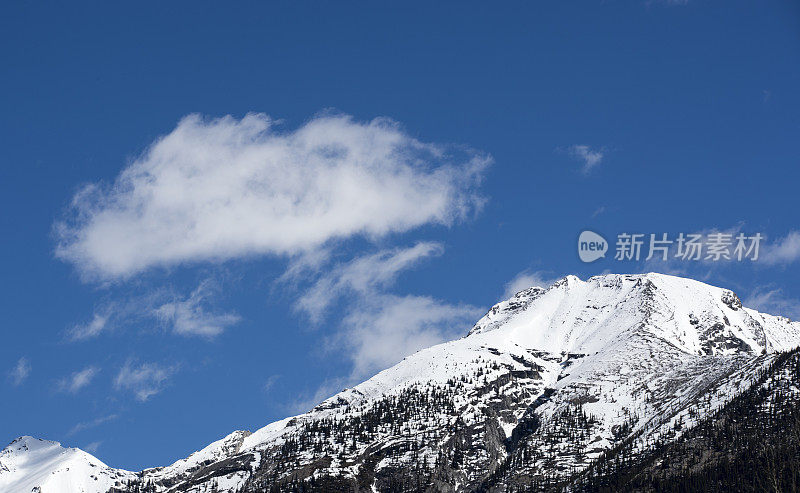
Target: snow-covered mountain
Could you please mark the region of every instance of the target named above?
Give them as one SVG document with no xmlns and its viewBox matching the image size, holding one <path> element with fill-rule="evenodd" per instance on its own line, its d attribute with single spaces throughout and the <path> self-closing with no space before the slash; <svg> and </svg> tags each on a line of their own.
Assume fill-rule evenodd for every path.
<svg viewBox="0 0 800 493">
<path fill-rule="evenodd" d="M 110 468 L 93 456 L 77 448 L 64 448 L 57 442 L 50 441 L 24 436 L 15 440 L 0 453 L 0 492 L 50 493 L 65 493 L 107 491 L 112 488 L 117 481 L 131 477 L 132 473 Z"/>
<path fill-rule="evenodd" d="M 463 338 L 423 349 L 353 388 L 342 391 L 305 414 L 273 423 L 253 433 L 238 431 L 168 467 L 135 472 L 112 469 L 85 452 L 23 436 L 0 453 L 0 492 L 132 492 L 291 491 L 302 486 L 308 491 L 505 491 L 523 486 L 542 489 L 566 484 L 623 444 L 635 452 L 678 437 L 750 387 L 772 366 L 779 353 L 800 346 L 800 323 L 745 308 L 733 292 L 688 279 L 657 274 L 597 276 L 584 281 L 570 275 L 548 287 L 532 287 L 494 306 Z"/>
</svg>

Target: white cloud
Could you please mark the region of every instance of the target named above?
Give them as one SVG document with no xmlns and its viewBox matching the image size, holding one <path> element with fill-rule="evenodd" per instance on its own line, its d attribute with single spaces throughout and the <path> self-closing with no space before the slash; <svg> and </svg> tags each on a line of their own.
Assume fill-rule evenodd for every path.
<svg viewBox="0 0 800 493">
<path fill-rule="evenodd" d="M 597 150 L 593 149 L 586 145 L 573 145 L 568 150 L 570 155 L 584 163 L 582 170 L 585 173 L 589 173 L 594 168 L 601 163 L 604 156 L 604 151 L 601 149 Z"/>
<path fill-rule="evenodd" d="M 469 329 L 485 310 L 465 304 L 453 305 L 425 296 L 399 296 L 377 293 L 364 299 L 350 310 L 342 322 L 339 333 L 327 341 L 326 349 L 330 352 L 341 351 L 350 361 L 352 368 L 349 376 L 328 378 L 312 392 L 298 398 L 287 410 L 293 412 L 304 412 L 347 387 L 358 383 L 380 371 L 397 363 L 405 357 L 421 349 L 465 335 Z"/>
<path fill-rule="evenodd" d="M 264 114 L 250 114 L 239 120 L 229 116 L 210 120 L 194 114 L 183 118 L 172 132 L 155 141 L 147 151 L 122 171 L 111 187 L 92 183 L 75 194 L 65 220 L 54 225 L 59 240 L 55 255 L 76 265 L 86 279 L 123 279 L 152 267 L 268 254 L 294 255 L 321 247 L 330 241 L 359 235 L 371 239 L 429 224 L 448 225 L 480 207 L 482 201 L 475 190 L 491 157 L 474 151 L 420 142 L 404 132 L 397 123 L 382 118 L 362 124 L 345 115 L 319 115 L 293 131 L 280 131 L 276 122 Z"/>
<path fill-rule="evenodd" d="M 107 329 L 110 317 L 110 312 L 106 311 L 96 311 L 91 321 L 85 324 L 74 325 L 68 332 L 68 336 L 72 341 L 88 339 L 95 337 Z"/>
<path fill-rule="evenodd" d="M 186 300 L 178 300 L 165 303 L 154 310 L 154 314 L 162 321 L 170 325 L 174 333 L 182 335 L 193 335 L 211 338 L 220 334 L 228 327 L 239 322 L 242 317 L 233 313 L 216 314 L 207 312 L 204 307 L 209 297 L 218 289 L 212 280 L 208 279 L 200 283 Z"/>
<path fill-rule="evenodd" d="M 329 378 L 314 392 L 297 400 L 291 411 L 304 411 L 342 389 L 396 363 L 406 356 L 418 350 L 465 334 L 482 313 L 481 309 L 465 304 L 451 304 L 425 296 L 398 296 L 384 292 L 396 281 L 401 272 L 412 267 L 425 258 L 441 255 L 444 250 L 443 244 L 432 242 L 420 242 L 410 247 L 387 249 L 359 257 L 334 267 L 320 277 L 299 299 L 295 308 L 307 314 L 315 322 L 321 321 L 331 303 L 342 296 L 348 301 L 343 308 L 344 317 L 340 319 L 337 333 L 327 340 L 325 349 L 346 355 L 351 364 L 350 376 Z M 313 268 L 295 269 L 289 277 L 293 278 L 301 272 L 319 270 L 317 265 Z"/>
<path fill-rule="evenodd" d="M 794 320 L 800 320 L 800 300 L 792 298 L 786 295 L 779 289 L 775 289 L 767 287 L 759 287 L 749 296 L 743 302 L 744 305 L 762 312 L 781 316 L 788 317 Z"/>
<path fill-rule="evenodd" d="M 262 388 L 263 392 L 269 392 L 274 386 L 276 382 L 280 379 L 280 375 L 270 375 L 266 380 Z"/>
<path fill-rule="evenodd" d="M 93 428 L 110 421 L 116 420 L 119 416 L 116 414 L 109 414 L 111 415 L 102 416 L 90 421 L 84 422 L 79 422 L 68 431 L 66 435 L 71 436 L 87 429 Z"/>
<path fill-rule="evenodd" d="M 464 335 L 481 314 L 483 310 L 469 305 L 452 305 L 426 296 L 406 296 L 381 295 L 368 298 L 356 309 L 350 312 L 342 322 L 342 330 L 333 343 L 333 348 L 346 348 L 348 356 L 352 361 L 351 381 L 358 381 L 398 362 L 408 355 L 420 349 Z"/>
<path fill-rule="evenodd" d="M 306 313 L 315 322 L 321 321 L 327 308 L 337 298 L 346 297 L 347 303 L 343 309 L 345 314 L 339 323 L 338 333 L 327 341 L 327 350 L 345 353 L 352 364 L 350 376 L 329 379 L 310 397 L 300 399 L 293 410 L 304 410 L 341 389 L 343 385 L 354 383 L 397 362 L 406 356 L 420 349 L 465 334 L 483 311 L 470 305 L 453 305 L 425 296 L 397 296 L 385 292 L 396 280 L 401 272 L 414 266 L 423 259 L 443 254 L 444 248 L 439 242 L 420 242 L 410 247 L 387 249 L 359 257 L 334 267 L 319 278 L 299 299 L 295 308 Z"/>
<path fill-rule="evenodd" d="M 29 362 L 26 357 L 21 357 L 18 361 L 15 367 L 9 372 L 9 376 L 13 385 L 18 386 L 22 384 L 26 380 L 30 374 L 32 368 Z"/>
<path fill-rule="evenodd" d="M 95 376 L 99 373 L 99 369 L 90 366 L 85 368 L 82 370 L 72 373 L 71 376 L 63 379 L 59 383 L 59 389 L 62 391 L 72 393 L 76 393 L 83 388 L 89 385 Z"/>
<path fill-rule="evenodd" d="M 106 303 L 96 308 L 90 322 L 74 326 L 66 331 L 68 339 L 74 342 L 89 339 L 114 329 L 152 323 L 154 319 L 162 324 L 175 334 L 200 336 L 211 338 L 221 333 L 227 328 L 239 322 L 241 317 L 234 313 L 215 313 L 212 308 L 214 297 L 219 294 L 220 287 L 213 277 L 201 281 L 195 289 L 187 295 L 181 295 L 168 288 L 161 288 L 147 291 L 142 295 L 127 294 L 125 299 Z"/>
<path fill-rule="evenodd" d="M 94 441 L 84 446 L 82 449 L 87 452 L 91 454 L 96 454 L 99 448 L 102 443 L 102 441 Z"/>
<path fill-rule="evenodd" d="M 792 231 L 785 237 L 773 244 L 767 245 L 764 249 L 761 259 L 764 263 L 772 265 L 779 264 L 788 264 L 800 260 L 800 231 Z"/>
<path fill-rule="evenodd" d="M 138 401 L 145 401 L 162 391 L 165 387 L 169 378 L 173 375 L 176 369 L 173 367 L 167 367 L 154 363 L 144 363 L 137 365 L 130 360 L 121 368 L 114 381 L 114 385 L 115 389 L 132 393 Z"/>
<path fill-rule="evenodd" d="M 329 248 L 317 248 L 295 255 L 290 261 L 288 267 L 284 273 L 279 277 L 276 285 L 285 284 L 295 284 L 306 276 L 320 271 L 330 260 L 333 251 Z"/>
<path fill-rule="evenodd" d="M 505 299 L 511 298 L 518 292 L 531 287 L 540 287 L 544 288 L 548 287 L 555 282 L 559 278 L 554 278 L 544 275 L 542 271 L 536 272 L 531 272 L 526 270 L 519 273 L 510 281 L 505 285 L 504 296 Z"/>
<path fill-rule="evenodd" d="M 441 244 L 432 242 L 421 242 L 411 247 L 381 250 L 375 254 L 359 257 L 347 263 L 338 266 L 317 281 L 297 302 L 296 308 L 306 313 L 315 322 L 319 322 L 325 311 L 333 301 L 349 291 L 363 296 L 386 288 L 395 281 L 400 272 L 411 267 L 426 257 L 442 255 L 444 249 Z"/>
</svg>

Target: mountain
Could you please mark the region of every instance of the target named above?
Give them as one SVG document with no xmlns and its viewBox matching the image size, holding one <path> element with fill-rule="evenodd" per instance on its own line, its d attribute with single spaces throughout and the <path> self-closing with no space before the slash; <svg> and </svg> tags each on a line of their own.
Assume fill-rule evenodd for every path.
<svg viewBox="0 0 800 493">
<path fill-rule="evenodd" d="M 65 493 L 107 491 L 118 481 L 129 477 L 132 473 L 113 469 L 89 454 L 76 448 L 64 448 L 57 442 L 50 441 L 24 436 L 15 440 L 0 453 L 0 491 L 7 492 L 48 493 Z"/>
<path fill-rule="evenodd" d="M 702 465 L 720 473 L 726 461 L 743 450 L 731 433 L 709 440 L 716 422 L 774 423 L 775 402 L 797 407 L 795 383 L 789 366 L 800 343 L 800 323 L 745 308 L 734 292 L 676 276 L 646 275 L 601 275 L 584 281 L 570 275 L 547 287 L 531 287 L 492 307 L 463 338 L 423 349 L 359 385 L 331 397 L 307 413 L 275 422 L 253 433 L 238 431 L 170 466 L 133 473 L 110 468 L 86 453 L 23 436 L 0 453 L 0 491 L 49 493 L 65 491 L 104 492 L 423 491 L 527 491 L 651 489 L 679 477 L 673 470 L 713 477 L 712 473 L 691 470 L 693 453 L 709 459 Z M 711 452 L 721 442 L 730 446 L 729 453 Z"/>
</svg>

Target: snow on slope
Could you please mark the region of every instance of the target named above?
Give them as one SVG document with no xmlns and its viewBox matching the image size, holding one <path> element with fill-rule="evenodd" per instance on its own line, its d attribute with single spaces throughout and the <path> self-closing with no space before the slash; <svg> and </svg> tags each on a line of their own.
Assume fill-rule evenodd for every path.
<svg viewBox="0 0 800 493">
<path fill-rule="evenodd" d="M 255 464 L 308 422 L 352 413 L 383 397 L 399 394 L 410 387 L 444 385 L 453 378 L 465 377 L 455 403 L 467 423 L 484 419 L 478 374 L 486 382 L 510 373 L 523 376 L 512 385 L 501 386 L 518 406 L 499 418 L 499 425 L 509 437 L 529 406 L 547 391 L 550 398 L 535 406 L 545 421 L 571 403 L 580 401 L 597 420 L 591 443 L 563 445 L 588 450 L 587 459 L 595 457 L 615 439 L 615 426 L 628 419 L 639 430 L 661 430 L 698 396 L 715 388 L 717 403 L 746 387 L 748 377 L 776 351 L 790 349 L 800 344 L 800 323 L 746 309 L 733 292 L 687 279 L 657 274 L 597 276 L 584 281 L 570 275 L 547 288 L 529 288 L 494 306 L 463 338 L 421 350 L 370 379 L 327 400 L 308 413 L 272 423 L 252 434 L 237 432 L 170 466 L 143 471 L 142 475 L 157 482 L 181 478 L 225 457 L 250 453 Z M 78 449 L 64 449 L 53 442 L 36 442 L 29 438 L 13 443 L 0 454 L 0 492 L 26 492 L 39 485 L 42 493 L 69 491 L 105 492 L 110 484 L 133 473 L 111 469 Z M 562 466 L 568 468 L 581 466 L 565 452 Z M 232 487 L 243 482 L 243 476 L 224 478 Z"/>
<path fill-rule="evenodd" d="M 123 481 L 133 476 L 131 472 L 110 468 L 93 456 L 76 448 L 64 448 L 57 442 L 42 440 L 27 436 L 23 436 L 15 440 L 0 453 L 0 490 L 4 493 L 90 493 L 107 491 L 119 481 Z"/>
<path fill-rule="evenodd" d="M 210 444 L 199 451 L 193 453 L 187 458 L 178 460 L 170 466 L 147 469 L 143 472 L 155 480 L 163 478 L 178 476 L 198 469 L 204 465 L 217 461 L 234 454 L 239 451 L 244 440 L 250 435 L 249 431 L 238 430 L 223 438 Z"/>
</svg>

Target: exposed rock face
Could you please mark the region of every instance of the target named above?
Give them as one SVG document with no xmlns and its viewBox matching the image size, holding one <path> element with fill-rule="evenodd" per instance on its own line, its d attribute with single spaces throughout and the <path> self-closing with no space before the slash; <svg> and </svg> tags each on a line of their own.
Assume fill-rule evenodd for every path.
<svg viewBox="0 0 800 493">
<path fill-rule="evenodd" d="M 800 344 L 800 324 L 747 309 L 732 292 L 687 279 L 649 274 L 599 276 L 583 281 L 571 275 L 546 288 L 530 288 L 491 308 L 465 337 L 418 352 L 354 388 L 344 390 L 307 413 L 271 424 L 253 433 L 237 432 L 170 466 L 133 473 L 104 468 L 116 491 L 260 492 L 265 491 L 483 491 L 554 490 L 574 484 L 623 446 L 630 456 L 648 453 L 654 444 L 675 440 L 752 386 L 783 352 Z M 4 469 L 0 455 L 0 485 L 17 477 Z"/>
</svg>

